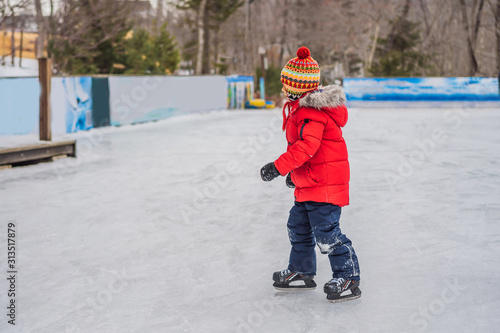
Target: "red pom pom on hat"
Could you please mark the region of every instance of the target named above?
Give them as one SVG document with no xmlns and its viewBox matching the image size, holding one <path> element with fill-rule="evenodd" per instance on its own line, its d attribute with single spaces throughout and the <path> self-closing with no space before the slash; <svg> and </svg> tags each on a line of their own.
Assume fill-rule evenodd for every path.
<svg viewBox="0 0 500 333">
<path fill-rule="evenodd" d="M 311 53 L 310 54 L 310 50 L 306 47 L 300 47 L 297 51 L 297 57 L 300 59 L 305 59 L 309 57 Z"/>
</svg>

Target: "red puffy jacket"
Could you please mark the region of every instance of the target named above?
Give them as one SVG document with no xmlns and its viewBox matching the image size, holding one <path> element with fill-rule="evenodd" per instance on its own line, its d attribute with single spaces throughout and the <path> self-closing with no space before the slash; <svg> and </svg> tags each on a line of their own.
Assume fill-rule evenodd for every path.
<svg viewBox="0 0 500 333">
<path fill-rule="evenodd" d="M 328 86 L 309 93 L 296 101 L 288 103 L 290 112 L 288 117 L 284 116 L 284 123 L 288 145 L 287 152 L 280 156 L 274 163 L 280 173 L 283 177 L 292 171 L 291 178 L 296 187 L 295 192 L 295 200 L 299 202 L 312 201 L 330 203 L 343 207 L 349 204 L 349 188 L 350 172 L 347 148 L 340 129 L 347 123 L 348 113 L 345 105 L 346 99 L 344 91 L 340 86 Z"/>
</svg>

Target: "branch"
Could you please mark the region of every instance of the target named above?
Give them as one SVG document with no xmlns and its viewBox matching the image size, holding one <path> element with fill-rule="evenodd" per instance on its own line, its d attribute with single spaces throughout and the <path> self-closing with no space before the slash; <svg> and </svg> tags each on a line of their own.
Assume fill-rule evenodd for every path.
<svg viewBox="0 0 500 333">
<path fill-rule="evenodd" d="M 481 23 L 481 18 L 485 0 L 480 0 L 479 5 L 479 7 L 476 14 L 475 24 L 473 38 L 474 46 L 476 43 L 478 34 Z"/>
<path fill-rule="evenodd" d="M 487 0 L 487 1 L 489 5 L 493 15 L 495 19 L 495 21 L 499 21 L 500 19 L 500 18 L 497 14 L 496 9 L 495 11 L 495 6 L 492 1 L 493 0 Z"/>
<path fill-rule="evenodd" d="M 424 0 L 421 0 L 419 1 L 421 9 L 424 15 L 424 21 L 426 28 L 426 35 L 429 36 L 430 34 L 430 27 L 428 19 L 428 12 L 426 4 L 424 4 Z"/>
</svg>

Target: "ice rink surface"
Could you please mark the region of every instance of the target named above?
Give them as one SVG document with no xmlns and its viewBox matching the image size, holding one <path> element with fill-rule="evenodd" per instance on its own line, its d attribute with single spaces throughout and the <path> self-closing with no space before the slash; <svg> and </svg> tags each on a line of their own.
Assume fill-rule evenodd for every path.
<svg viewBox="0 0 500 333">
<path fill-rule="evenodd" d="M 17 326 L 7 325 L 6 313 L 1 315 L 0 332 L 381 332 L 496 332 L 500 326 L 500 111 L 496 109 L 421 109 L 350 109 L 350 119 L 344 131 L 351 162 L 351 205 L 343 209 L 340 226 L 354 244 L 360 261 L 362 298 L 341 304 L 327 303 L 321 287 L 331 276 L 327 258 L 318 253 L 318 288 L 313 292 L 281 293 L 272 288 L 272 273 L 287 266 L 289 247 L 286 228 L 288 212 L 293 204 L 293 190 L 286 188 L 283 176 L 270 183 L 261 182 L 259 168 L 278 157 L 287 146 L 281 129 L 281 111 L 230 111 L 174 118 L 156 123 L 99 130 L 77 134 L 79 158 L 0 171 L 0 250 L 2 277 L 5 273 L 7 222 L 16 222 L 18 238 Z M 6 312 L 7 279 L 0 279 L 1 308 Z"/>
</svg>

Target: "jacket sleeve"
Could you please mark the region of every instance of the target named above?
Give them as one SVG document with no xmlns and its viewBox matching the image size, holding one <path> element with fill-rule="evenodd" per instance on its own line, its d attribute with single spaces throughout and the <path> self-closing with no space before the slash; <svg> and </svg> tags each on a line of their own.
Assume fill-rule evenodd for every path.
<svg viewBox="0 0 500 333">
<path fill-rule="evenodd" d="M 294 169 L 298 168 L 314 156 L 321 144 L 321 142 L 326 123 L 324 116 L 317 114 L 318 110 L 302 117 L 299 121 L 297 130 L 299 139 L 289 148 L 287 152 L 281 155 L 274 163 L 280 174 L 284 176 Z"/>
</svg>

